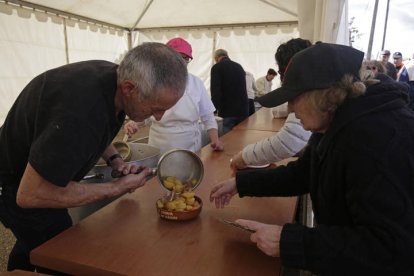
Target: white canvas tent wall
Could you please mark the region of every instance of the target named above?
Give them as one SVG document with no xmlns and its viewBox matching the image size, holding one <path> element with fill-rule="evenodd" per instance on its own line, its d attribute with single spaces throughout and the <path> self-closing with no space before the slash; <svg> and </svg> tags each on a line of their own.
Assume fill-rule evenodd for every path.
<svg viewBox="0 0 414 276">
<path fill-rule="evenodd" d="M 22 89 L 33 77 L 46 70 L 65 64 L 88 59 L 102 59 L 118 62 L 125 51 L 129 48 L 147 41 L 165 42 L 172 37 L 181 36 L 188 40 L 193 46 L 195 59 L 189 66 L 189 71 L 203 79 L 207 88 L 209 84 L 209 71 L 212 65 L 212 54 L 216 48 L 224 48 L 229 51 L 231 58 L 240 63 L 257 77 L 263 76 L 269 67 L 276 68 L 274 61 L 274 52 L 278 45 L 294 37 L 301 37 L 315 41 L 319 40 L 347 44 L 347 9 L 346 0 L 114 0 L 110 1 L 90 0 L 68 0 L 62 1 L 46 0 L 21 1 L 17 0 L 0 0 L 0 126 L 12 104 Z"/>
</svg>

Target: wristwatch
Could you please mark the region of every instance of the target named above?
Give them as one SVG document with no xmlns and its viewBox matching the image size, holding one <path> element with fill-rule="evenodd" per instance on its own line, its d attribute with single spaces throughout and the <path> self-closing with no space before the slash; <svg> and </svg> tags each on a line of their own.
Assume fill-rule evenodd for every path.
<svg viewBox="0 0 414 276">
<path fill-rule="evenodd" d="M 111 166 L 111 162 L 115 159 L 118 158 L 122 158 L 120 154 L 118 153 L 111 155 L 106 161 L 107 166 Z"/>
</svg>

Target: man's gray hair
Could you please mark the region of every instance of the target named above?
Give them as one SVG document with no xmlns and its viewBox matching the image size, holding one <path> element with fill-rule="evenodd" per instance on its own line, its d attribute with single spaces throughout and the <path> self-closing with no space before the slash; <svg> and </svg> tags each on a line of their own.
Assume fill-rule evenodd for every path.
<svg viewBox="0 0 414 276">
<path fill-rule="evenodd" d="M 118 67 L 118 82 L 126 80 L 134 82 L 136 88 L 144 99 L 152 98 L 156 98 L 161 90 L 167 88 L 181 93 L 185 90 L 187 77 L 187 67 L 182 57 L 173 49 L 161 43 L 148 42 L 129 50 Z"/>
<path fill-rule="evenodd" d="M 228 57 L 228 52 L 226 50 L 222 49 L 217 49 L 214 54 L 214 58 L 216 59 L 222 57 Z"/>
</svg>

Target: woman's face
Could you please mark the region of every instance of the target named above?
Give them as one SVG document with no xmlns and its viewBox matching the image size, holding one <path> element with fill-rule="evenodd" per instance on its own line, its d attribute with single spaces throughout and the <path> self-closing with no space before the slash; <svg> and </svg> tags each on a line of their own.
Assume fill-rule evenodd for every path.
<svg viewBox="0 0 414 276">
<path fill-rule="evenodd" d="M 322 112 L 314 108 L 309 102 L 308 95 L 312 92 L 307 92 L 298 96 L 292 100 L 288 102 L 288 108 L 289 112 L 294 112 L 296 116 L 302 123 L 304 129 L 314 132 L 324 133 L 329 126 L 331 119 L 331 115 L 327 112 Z"/>
</svg>

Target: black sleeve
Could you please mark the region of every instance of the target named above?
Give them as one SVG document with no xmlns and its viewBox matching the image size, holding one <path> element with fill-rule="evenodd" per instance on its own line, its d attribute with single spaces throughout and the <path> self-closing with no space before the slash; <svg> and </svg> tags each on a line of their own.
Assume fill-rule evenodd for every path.
<svg viewBox="0 0 414 276">
<path fill-rule="evenodd" d="M 221 78 L 219 74 L 217 66 L 213 66 L 211 70 L 210 88 L 211 94 L 211 99 L 216 109 L 217 110 L 221 110 L 222 97 L 222 93 L 221 88 L 222 90 Z"/>
<path fill-rule="evenodd" d="M 98 133 L 105 133 L 105 123 L 103 118 L 95 118 L 76 116 L 71 116 L 71 111 L 63 115 L 52 118 L 37 137 L 32 144 L 29 155 L 29 162 L 38 173 L 47 180 L 56 185 L 61 186 L 66 186 L 69 181 L 74 180 L 81 171 L 87 166 L 94 163 L 102 144 L 102 137 L 99 137 Z"/>
<path fill-rule="evenodd" d="M 284 265 L 310 270 L 314 273 L 326 275 L 410 275 L 413 270 L 412 260 L 414 244 L 414 211 L 412 186 L 407 178 L 411 171 L 409 162 L 405 162 L 406 155 L 399 152 L 385 158 L 376 160 L 366 152 L 361 151 L 348 153 L 354 158 L 347 161 L 347 165 L 342 176 L 348 184 L 345 197 L 346 203 L 351 221 L 343 221 L 344 225 L 332 225 L 320 224 L 313 228 L 295 224 L 288 224 L 284 225 L 281 236 L 280 245 L 281 258 Z"/>
<path fill-rule="evenodd" d="M 297 160 L 289 163 L 285 166 L 279 166 L 273 169 L 261 170 L 239 171 L 236 175 L 236 183 L 238 192 L 240 197 L 247 196 L 254 196 L 258 197 L 269 196 L 294 196 L 309 193 L 309 182 L 310 176 L 309 172 L 310 166 L 310 159 L 311 151 L 309 147 L 305 151 L 303 156 Z"/>
</svg>

